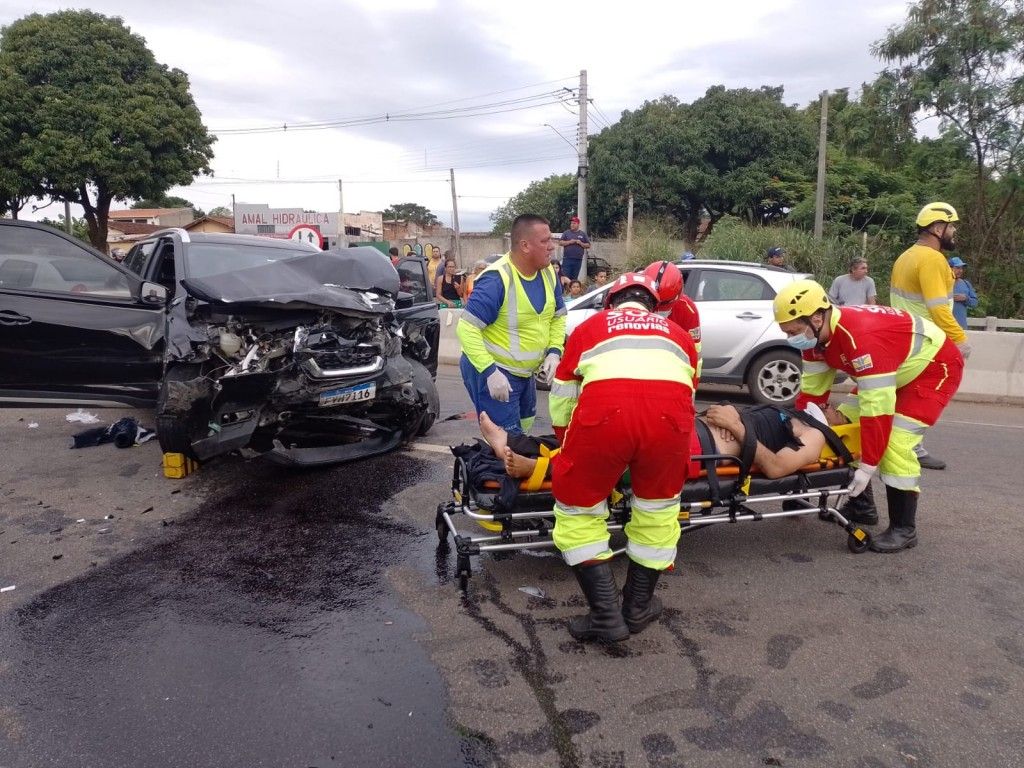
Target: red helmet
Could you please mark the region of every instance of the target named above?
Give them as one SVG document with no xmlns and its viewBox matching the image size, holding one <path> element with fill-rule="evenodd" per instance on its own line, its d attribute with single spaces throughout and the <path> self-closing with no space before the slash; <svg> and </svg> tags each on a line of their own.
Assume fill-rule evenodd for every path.
<svg viewBox="0 0 1024 768">
<path fill-rule="evenodd" d="M 682 294 L 683 282 L 682 273 L 676 265 L 667 261 L 652 262 L 644 271 L 644 274 L 652 280 L 657 288 L 659 300 L 658 309 L 666 309 Z"/>
<path fill-rule="evenodd" d="M 605 295 L 604 309 L 610 308 L 612 298 L 626 289 L 637 288 L 647 291 L 653 298 L 656 305 L 659 299 L 657 287 L 653 281 L 644 273 L 625 273 L 615 280 Z"/>
</svg>

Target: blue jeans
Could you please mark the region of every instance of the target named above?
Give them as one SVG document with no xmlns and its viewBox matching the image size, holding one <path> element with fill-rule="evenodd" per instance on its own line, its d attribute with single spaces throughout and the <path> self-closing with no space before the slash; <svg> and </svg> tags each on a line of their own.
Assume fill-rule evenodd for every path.
<svg viewBox="0 0 1024 768">
<path fill-rule="evenodd" d="M 581 279 L 579 274 L 582 264 L 582 259 L 576 259 L 564 258 L 562 264 L 562 274 L 568 277 L 572 280 Z M 581 277 L 585 278 L 586 274 Z"/>
<path fill-rule="evenodd" d="M 498 368 L 510 381 L 511 391 L 508 403 L 496 401 L 490 395 L 485 376 L 477 371 L 464 354 L 460 359 L 460 369 L 464 383 L 470 396 L 477 414 L 486 412 L 493 422 L 511 434 L 528 432 L 533 423 L 536 413 L 536 385 L 533 377 L 521 377 Z"/>
</svg>

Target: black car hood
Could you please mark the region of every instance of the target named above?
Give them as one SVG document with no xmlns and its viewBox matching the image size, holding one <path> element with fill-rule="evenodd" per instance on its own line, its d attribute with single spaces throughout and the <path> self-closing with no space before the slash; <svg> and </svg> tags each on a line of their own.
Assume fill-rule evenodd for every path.
<svg viewBox="0 0 1024 768">
<path fill-rule="evenodd" d="M 364 246 L 328 251 L 315 252 L 287 260 L 277 261 L 224 274 L 184 279 L 181 284 L 189 294 L 202 301 L 218 304 L 257 304 L 293 308 L 317 307 L 368 313 L 384 313 L 394 309 L 393 299 L 400 290 L 399 277 L 389 258 L 373 247 Z M 382 300 L 366 294 L 373 291 L 390 295 Z"/>
</svg>

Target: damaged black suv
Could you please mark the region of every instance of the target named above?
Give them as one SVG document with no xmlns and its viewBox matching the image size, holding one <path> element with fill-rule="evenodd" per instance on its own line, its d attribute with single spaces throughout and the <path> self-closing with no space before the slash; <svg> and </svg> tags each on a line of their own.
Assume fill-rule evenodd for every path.
<svg viewBox="0 0 1024 768">
<path fill-rule="evenodd" d="M 300 465 L 330 464 L 382 453 L 429 429 L 438 415 L 439 399 L 435 384 L 439 321 L 422 260 L 412 257 L 393 267 L 389 258 L 371 246 L 323 252 L 293 241 L 240 235 L 190 233 L 179 228 L 160 231 L 134 246 L 121 264 L 52 228 L 26 222 L 0 221 L 0 403 L 155 405 L 161 449 L 205 459 L 242 447 L 281 463 Z"/>
</svg>

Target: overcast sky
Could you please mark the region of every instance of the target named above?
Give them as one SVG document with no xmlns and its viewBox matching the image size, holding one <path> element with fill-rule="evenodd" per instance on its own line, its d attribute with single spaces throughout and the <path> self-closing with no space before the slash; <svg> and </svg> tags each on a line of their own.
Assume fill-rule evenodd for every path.
<svg viewBox="0 0 1024 768">
<path fill-rule="evenodd" d="M 122 17 L 133 31 L 143 36 L 159 61 L 189 73 L 194 98 L 209 128 L 218 133 L 212 177 L 172 191 L 207 210 L 236 201 L 324 211 L 338 210 L 338 178 L 343 180 L 345 211 L 380 210 L 393 202 L 419 202 L 450 223 L 452 204 L 447 168 L 454 166 L 462 230 L 490 230 L 489 214 L 532 181 L 554 174 L 574 172 L 577 111 L 573 98 L 581 69 L 587 69 L 592 136 L 627 110 L 667 93 L 689 102 L 717 83 L 732 87 L 784 86 L 786 102 L 804 105 L 824 89 L 857 88 L 881 68 L 868 46 L 905 17 L 906 2 L 885 0 L 748 1 L 607 3 L 463 0 L 302 0 L 290 3 L 261 0 L 166 0 L 159 2 L 0 0 L 0 26 L 29 13 L 79 7 Z M 295 130 L 303 124 L 408 113 L 435 113 L 483 105 L 495 114 L 381 122 L 316 130 Z M 287 125 L 291 130 L 241 134 L 228 131 Z"/>
</svg>

